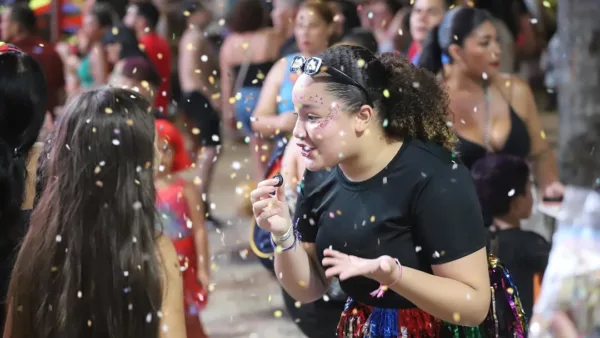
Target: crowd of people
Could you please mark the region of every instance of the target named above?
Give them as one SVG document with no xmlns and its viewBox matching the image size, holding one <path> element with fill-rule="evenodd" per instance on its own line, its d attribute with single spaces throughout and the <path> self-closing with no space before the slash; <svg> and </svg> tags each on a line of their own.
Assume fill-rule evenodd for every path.
<svg viewBox="0 0 600 338">
<path fill-rule="evenodd" d="M 85 7 L 82 27 L 71 40 L 53 44 L 39 37 L 36 16 L 26 3 L 15 3 L 2 9 L 0 56 L 0 269 L 4 337 L 207 337 L 199 316 L 210 297 L 208 289 L 211 280 L 208 230 L 225 226 L 211 214 L 209 194 L 215 166 L 226 138 L 249 146 L 249 202 L 256 224 L 250 245 L 265 267 L 279 280 L 288 312 L 307 337 L 468 337 L 492 335 L 525 337 L 535 300 L 536 282 L 545 271 L 551 246 L 545 234 L 521 229 L 522 222 L 535 229 L 544 228 L 534 208 L 537 199 L 560 201 L 564 189 L 559 180 L 555 154 L 544 133 L 534 91 L 535 75 L 525 80 L 516 74 L 541 56 L 554 28 L 536 29 L 527 2 L 509 1 L 370 0 L 358 3 L 348 0 L 236 0 L 225 20 L 216 16 L 209 3 L 193 0 L 176 1 L 177 12 L 185 27 L 160 28 L 159 22 L 171 13 L 150 1 L 131 1 L 125 11 L 98 0 Z"/>
</svg>

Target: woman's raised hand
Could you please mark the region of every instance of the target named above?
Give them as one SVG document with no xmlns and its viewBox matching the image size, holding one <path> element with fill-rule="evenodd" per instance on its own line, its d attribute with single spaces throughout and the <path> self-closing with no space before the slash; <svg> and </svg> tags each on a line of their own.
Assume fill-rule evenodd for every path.
<svg viewBox="0 0 600 338">
<path fill-rule="evenodd" d="M 292 224 L 288 206 L 285 198 L 283 185 L 276 187 L 279 181 L 277 178 L 271 178 L 260 182 L 255 190 L 251 192 L 250 197 L 252 204 L 253 213 L 258 225 L 263 229 L 272 233 L 276 236 L 282 236 L 289 230 Z"/>
</svg>

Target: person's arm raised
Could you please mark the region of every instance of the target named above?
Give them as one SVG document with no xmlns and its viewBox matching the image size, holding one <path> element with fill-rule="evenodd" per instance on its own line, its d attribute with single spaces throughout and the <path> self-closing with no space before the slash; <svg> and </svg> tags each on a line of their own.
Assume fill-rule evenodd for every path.
<svg viewBox="0 0 600 338">
<path fill-rule="evenodd" d="M 328 284 L 322 269 L 318 264 L 315 244 L 307 242 L 302 243 L 297 239 L 284 194 L 284 186 L 276 187 L 278 179 L 268 179 L 259 183 L 257 188 L 250 194 L 253 205 L 253 212 L 260 227 L 272 233 L 275 238 L 288 236 L 285 240 L 276 241 L 274 264 L 277 277 L 284 289 L 296 300 L 307 303 L 315 301 L 325 294 Z M 305 234 L 308 241 L 314 241 L 314 236 Z M 299 204 L 301 200 L 303 198 L 299 195 Z"/>
<path fill-rule="evenodd" d="M 271 69 L 267 75 L 264 82 L 257 105 L 253 113 L 252 126 L 253 130 L 260 133 L 264 137 L 269 137 L 275 135 L 279 132 L 284 132 L 291 131 L 295 122 L 295 116 L 286 112 L 282 112 L 278 116 L 278 102 L 279 92 L 286 72 L 287 62 L 285 58 L 278 61 Z"/>
</svg>

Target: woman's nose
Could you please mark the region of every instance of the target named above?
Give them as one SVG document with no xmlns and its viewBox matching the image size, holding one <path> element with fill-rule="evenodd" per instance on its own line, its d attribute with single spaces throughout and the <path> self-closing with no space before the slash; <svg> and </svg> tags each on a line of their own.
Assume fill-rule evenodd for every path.
<svg viewBox="0 0 600 338">
<path fill-rule="evenodd" d="M 301 119 L 297 119 L 293 130 L 292 132 L 294 137 L 300 140 L 303 140 L 305 137 L 306 139 L 306 133 L 305 129 L 300 120 Z"/>
</svg>

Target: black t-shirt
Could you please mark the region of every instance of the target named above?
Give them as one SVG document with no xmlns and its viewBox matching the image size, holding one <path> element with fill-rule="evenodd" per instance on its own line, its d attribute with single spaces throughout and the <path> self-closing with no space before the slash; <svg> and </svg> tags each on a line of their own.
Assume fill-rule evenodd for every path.
<svg viewBox="0 0 600 338">
<path fill-rule="evenodd" d="M 483 226 L 482 215 L 470 172 L 461 164 L 454 162 L 451 152 L 433 143 L 425 143 L 418 140 L 407 140 L 386 168 L 370 179 L 360 182 L 350 182 L 338 167 L 334 168 L 324 178 L 306 170 L 303 186 L 300 192 L 295 216 L 302 242 L 316 243 L 319 260 L 323 259 L 323 250 L 329 247 L 348 254 L 370 259 L 385 255 L 397 258 L 402 265 L 432 274 L 431 266 L 453 261 L 477 251 L 486 246 L 487 234 Z M 360 302 L 377 307 L 392 308 L 414 308 L 413 304 L 394 292 L 388 292 L 381 298 L 370 297 L 369 293 L 378 288 L 379 283 L 364 277 L 350 279 L 341 283 L 342 289 L 351 297 Z"/>
<path fill-rule="evenodd" d="M 551 246 L 544 238 L 534 232 L 522 230 L 518 228 L 501 230 L 492 233 L 492 241 L 496 241 L 491 250 L 504 264 L 510 273 L 512 279 L 516 286 L 525 311 L 526 317 L 530 318 L 532 314 L 534 298 L 534 274 L 543 274 L 548 263 Z"/>
</svg>

